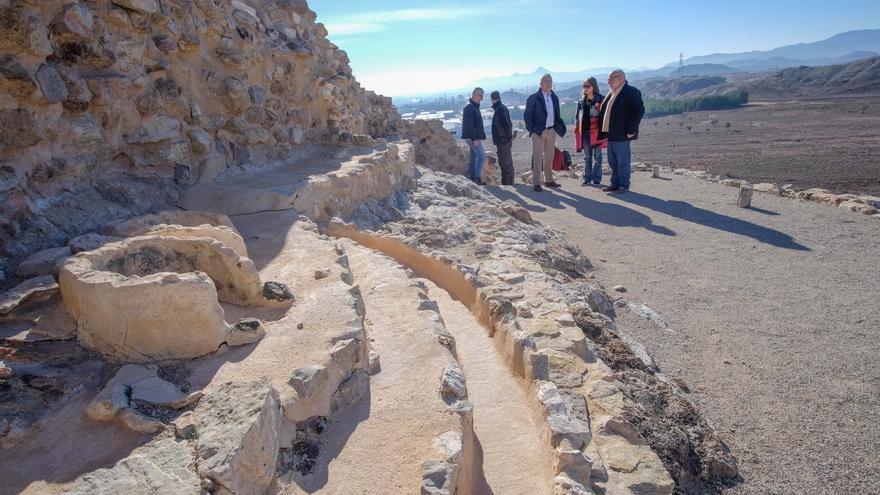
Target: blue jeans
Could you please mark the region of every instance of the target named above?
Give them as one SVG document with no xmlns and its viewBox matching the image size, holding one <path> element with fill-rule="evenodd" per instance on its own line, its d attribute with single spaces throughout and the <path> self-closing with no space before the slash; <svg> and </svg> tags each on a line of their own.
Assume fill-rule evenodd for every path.
<svg viewBox="0 0 880 495">
<path fill-rule="evenodd" d="M 589 136 L 585 136 L 583 140 L 583 150 L 585 158 L 585 166 L 584 170 L 583 181 L 585 184 L 591 181 L 596 184 L 600 184 L 602 179 L 602 161 L 603 157 L 601 147 L 592 148 L 589 146 L 590 142 Z"/>
<path fill-rule="evenodd" d="M 612 172 L 611 179 L 611 188 L 617 188 L 627 189 L 630 187 L 631 165 L 631 145 L 630 141 L 609 141 L 607 150 L 609 166 Z"/>
<path fill-rule="evenodd" d="M 471 180 L 478 182 L 481 180 L 483 166 L 486 160 L 486 156 L 482 141 L 478 141 L 466 140 L 470 150 L 469 161 L 469 172 Z"/>
</svg>

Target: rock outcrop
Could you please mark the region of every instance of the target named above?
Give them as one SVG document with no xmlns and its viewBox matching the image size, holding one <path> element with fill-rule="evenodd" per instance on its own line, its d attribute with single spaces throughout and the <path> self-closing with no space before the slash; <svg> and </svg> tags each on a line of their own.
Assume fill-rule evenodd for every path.
<svg viewBox="0 0 880 495">
<path fill-rule="evenodd" d="M 175 205 L 182 189 L 191 184 L 211 180 L 232 167 L 241 170 L 279 160 L 309 143 L 351 144 L 360 135 L 379 137 L 395 133 L 400 119 L 389 100 L 362 89 L 352 75 L 347 55 L 326 39 L 327 32 L 303 0 L 238 0 L 231 2 L 196 0 L 86 2 L 8 0 L 0 4 L 0 282 L 12 276 L 18 262 L 37 250 L 58 246 L 107 222 Z"/>
</svg>

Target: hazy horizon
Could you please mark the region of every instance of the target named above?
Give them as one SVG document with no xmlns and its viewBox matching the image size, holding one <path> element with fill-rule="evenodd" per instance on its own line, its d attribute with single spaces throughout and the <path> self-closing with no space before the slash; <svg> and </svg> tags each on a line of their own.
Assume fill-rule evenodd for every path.
<svg viewBox="0 0 880 495">
<path fill-rule="evenodd" d="M 634 0 L 628 4 L 626 18 L 606 23 L 599 2 L 576 0 L 519 0 L 445 4 L 434 1 L 407 1 L 359 2 L 351 0 L 311 0 L 310 5 L 329 32 L 329 39 L 349 54 L 354 73 L 364 87 L 392 97 L 459 89 L 478 79 L 533 72 L 538 66 L 561 72 L 613 66 L 629 68 L 648 67 L 657 68 L 677 60 L 681 51 L 685 57 L 771 49 L 786 45 L 818 41 L 846 31 L 877 28 L 876 19 L 880 18 L 880 4 L 863 0 L 842 0 L 829 10 L 827 2 L 786 0 L 774 3 L 744 0 L 734 5 L 699 4 L 676 0 L 659 5 L 647 0 Z M 817 25 L 816 15 L 821 14 L 822 22 Z"/>
</svg>

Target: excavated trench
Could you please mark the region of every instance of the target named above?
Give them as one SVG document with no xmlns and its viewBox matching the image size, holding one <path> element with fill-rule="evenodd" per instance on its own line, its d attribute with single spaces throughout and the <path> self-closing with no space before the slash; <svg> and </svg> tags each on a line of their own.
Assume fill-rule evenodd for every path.
<svg viewBox="0 0 880 495">
<path fill-rule="evenodd" d="M 479 298 L 475 287 L 454 267 L 425 255 L 395 239 L 380 237 L 348 227 L 329 225 L 323 232 L 334 237 L 351 239 L 361 246 L 388 256 L 411 270 L 426 282 L 428 295 L 437 303 L 447 329 L 454 337 L 458 357 L 466 376 L 470 401 L 473 405 L 475 444 L 474 466 L 466 466 L 476 474 L 470 492 L 476 495 L 524 493 L 539 495 L 549 493 L 553 477 L 552 456 L 540 411 L 534 406 L 516 346 L 511 336 L 493 324 L 490 307 Z"/>
</svg>

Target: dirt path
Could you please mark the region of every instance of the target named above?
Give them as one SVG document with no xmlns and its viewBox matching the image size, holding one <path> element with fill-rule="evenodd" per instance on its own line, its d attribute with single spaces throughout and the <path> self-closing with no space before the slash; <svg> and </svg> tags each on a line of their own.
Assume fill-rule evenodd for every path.
<svg viewBox="0 0 880 495">
<path fill-rule="evenodd" d="M 596 277 L 609 288 L 621 284 L 629 291 L 619 295 L 632 302 L 646 304 L 667 319 L 671 332 L 621 309 L 619 323 L 621 330 L 643 343 L 667 374 L 684 380 L 691 387 L 691 397 L 713 423 L 738 459 L 745 482 L 724 492 L 729 494 L 880 493 L 880 371 L 880 315 L 877 286 L 880 275 L 880 221 L 819 204 L 798 203 L 774 196 L 756 195 L 751 211 L 735 208 L 736 190 L 696 179 L 674 176 L 669 180 L 653 180 L 645 173 L 635 173 L 630 195 L 610 196 L 566 178 L 561 191 L 535 193 L 525 187 L 493 189 L 497 196 L 522 203 L 539 221 L 568 234 L 571 241 L 581 246 L 596 266 Z"/>
<path fill-rule="evenodd" d="M 458 356 L 466 375 L 470 400 L 474 406 L 474 429 L 482 450 L 482 466 L 486 482 L 474 495 L 545 494 L 550 484 L 550 466 L 546 465 L 549 457 L 541 448 L 544 443 L 535 422 L 529 399 L 523 387 L 509 370 L 500 353 L 496 352 L 494 342 L 472 313 L 461 303 L 452 299 L 447 292 L 428 282 L 429 294 L 438 304 L 448 330 L 455 336 Z"/>
</svg>

